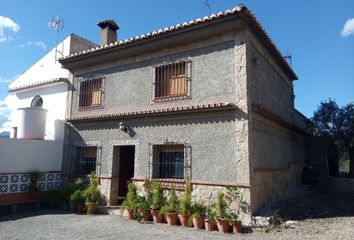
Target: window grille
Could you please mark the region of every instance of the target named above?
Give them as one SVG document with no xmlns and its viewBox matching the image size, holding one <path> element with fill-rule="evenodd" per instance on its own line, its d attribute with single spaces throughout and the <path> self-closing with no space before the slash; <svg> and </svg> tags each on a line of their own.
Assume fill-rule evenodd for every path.
<svg viewBox="0 0 354 240">
<path fill-rule="evenodd" d="M 79 106 L 80 108 L 102 106 L 102 78 L 96 78 L 91 80 L 81 81 L 80 83 L 79 102 Z"/>
<path fill-rule="evenodd" d="M 187 80 L 186 69 L 187 65 L 185 61 L 182 62 L 174 63 L 166 65 L 155 67 L 155 98 L 157 99 L 161 98 L 174 97 L 187 96 Z"/>
<path fill-rule="evenodd" d="M 184 144 L 172 144 L 170 145 L 157 145 L 153 146 L 153 178 L 175 178 L 184 179 Z"/>
<path fill-rule="evenodd" d="M 78 178 L 76 177 L 81 177 L 81 178 L 85 177 L 91 173 L 96 171 L 97 153 L 97 147 L 95 146 L 91 146 L 89 147 L 75 147 L 74 152 L 74 157 L 72 163 L 71 173 L 71 177 Z"/>
</svg>

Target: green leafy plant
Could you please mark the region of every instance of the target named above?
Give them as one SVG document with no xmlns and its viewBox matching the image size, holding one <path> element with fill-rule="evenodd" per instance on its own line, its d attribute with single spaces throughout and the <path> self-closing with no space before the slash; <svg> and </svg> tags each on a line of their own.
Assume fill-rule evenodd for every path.
<svg viewBox="0 0 354 240">
<path fill-rule="evenodd" d="M 184 193 L 180 201 L 179 208 L 179 213 L 184 214 L 190 214 L 191 212 L 192 203 L 191 200 L 191 195 L 192 191 L 190 182 L 187 180 L 186 184 L 186 188 Z"/>
<path fill-rule="evenodd" d="M 216 223 L 215 219 L 216 213 L 215 204 L 212 204 L 208 206 L 206 210 L 206 219 L 207 221 L 212 223 Z"/>
<path fill-rule="evenodd" d="M 146 197 L 144 196 L 138 196 L 138 208 L 141 210 L 145 210 L 145 211 L 150 209 L 150 206 L 148 202 Z"/>
<path fill-rule="evenodd" d="M 84 182 L 82 178 L 77 178 L 74 183 L 75 189 L 75 190 L 79 190 L 77 189 L 82 190 L 84 189 Z"/>
<path fill-rule="evenodd" d="M 164 195 L 164 191 L 160 183 L 158 182 L 154 182 L 153 185 L 153 195 L 152 204 L 152 208 L 156 210 L 160 210 L 165 204 L 166 202 L 166 198 Z"/>
<path fill-rule="evenodd" d="M 240 220 L 239 219 L 240 213 L 246 213 L 249 209 L 249 204 L 245 201 L 243 199 L 243 194 L 241 194 L 240 189 L 237 187 L 227 187 L 225 196 L 226 204 L 226 205 L 230 207 L 233 202 L 236 203 L 236 209 L 231 209 L 227 207 L 227 217 L 230 223 L 233 224 Z"/>
<path fill-rule="evenodd" d="M 194 202 L 194 204 L 192 206 L 192 216 L 195 217 L 203 217 L 204 219 L 206 211 L 206 207 L 203 201 L 198 201 L 200 202 Z"/>
<path fill-rule="evenodd" d="M 98 188 L 98 180 L 95 173 L 91 173 L 90 176 L 90 181 L 89 186 L 84 190 L 84 194 L 87 203 L 95 203 L 97 204 L 100 199 L 100 191 Z"/>
<path fill-rule="evenodd" d="M 222 192 L 218 192 L 216 204 L 215 208 L 216 213 L 216 217 L 224 218 L 227 217 L 226 211 L 227 209 L 227 205 L 225 201 L 225 194 Z"/>
<path fill-rule="evenodd" d="M 128 191 L 126 199 L 124 200 L 120 209 L 120 214 L 123 215 L 124 210 L 128 209 L 128 210 L 132 211 L 132 212 L 135 217 L 137 210 L 138 206 L 138 202 L 137 187 L 133 182 L 129 182 L 128 187 Z"/>
<path fill-rule="evenodd" d="M 32 171 L 31 171 L 28 173 L 31 183 L 36 184 L 38 180 L 39 180 L 42 175 L 43 174 L 38 171 L 39 170 L 34 170 Z"/>
<path fill-rule="evenodd" d="M 152 206 L 153 200 L 153 189 L 154 181 L 148 180 L 150 179 L 145 179 L 143 186 L 145 192 L 146 200 L 150 208 Z"/>
<path fill-rule="evenodd" d="M 82 190 L 78 189 L 74 191 L 72 195 L 71 193 L 70 200 L 71 202 L 75 204 L 84 204 L 86 200 L 84 194 L 84 192 Z"/>
<path fill-rule="evenodd" d="M 171 192 L 170 190 L 170 195 L 168 200 L 167 205 L 166 205 L 161 208 L 161 212 L 164 214 L 170 213 L 174 213 L 177 212 L 178 205 L 179 201 L 176 192 L 175 187 L 172 187 Z"/>
</svg>

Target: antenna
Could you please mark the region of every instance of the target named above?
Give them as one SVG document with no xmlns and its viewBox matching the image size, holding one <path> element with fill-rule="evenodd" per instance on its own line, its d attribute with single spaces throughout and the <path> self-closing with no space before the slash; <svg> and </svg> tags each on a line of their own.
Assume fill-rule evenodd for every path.
<svg viewBox="0 0 354 240">
<path fill-rule="evenodd" d="M 289 64 L 290 66 L 291 68 L 292 66 L 292 53 L 291 55 L 290 51 L 286 51 L 286 52 L 283 56 Z"/>
<path fill-rule="evenodd" d="M 214 1 L 210 2 L 209 0 L 203 0 L 203 5 L 208 8 L 209 15 L 211 15 L 211 5 L 215 4 L 214 3 Z"/>
<path fill-rule="evenodd" d="M 59 33 L 63 30 L 64 26 L 64 19 L 59 17 L 58 15 L 54 16 L 52 13 L 52 18 L 50 22 L 48 22 L 48 27 L 53 29 L 56 30 L 56 39 L 55 56 L 55 63 L 57 60 L 57 53 L 60 53 L 62 57 L 63 56 L 63 52 L 58 51 L 57 49 L 59 37 Z"/>
</svg>

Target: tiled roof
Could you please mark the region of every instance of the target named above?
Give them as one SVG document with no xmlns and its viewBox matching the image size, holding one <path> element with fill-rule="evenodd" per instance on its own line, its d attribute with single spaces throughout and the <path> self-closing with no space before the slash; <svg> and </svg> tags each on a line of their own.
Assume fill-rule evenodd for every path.
<svg viewBox="0 0 354 240">
<path fill-rule="evenodd" d="M 38 82 L 30 84 L 18 86 L 19 87 L 8 88 L 9 93 L 10 92 L 13 92 L 30 88 L 37 87 L 45 85 L 50 84 L 61 82 L 67 82 L 69 81 L 65 78 L 53 78 L 55 79 L 50 79 L 43 81 Z"/>
<path fill-rule="evenodd" d="M 225 102 L 227 103 L 220 103 L 206 104 L 190 106 L 181 107 L 177 107 L 164 109 L 144 110 L 142 111 L 128 112 L 109 114 L 78 117 L 69 118 L 66 120 L 70 122 L 79 121 L 86 121 L 107 120 L 132 117 L 138 117 L 146 115 L 156 115 L 176 113 L 191 112 L 203 111 L 210 110 L 215 110 L 232 109 L 236 107 L 233 103 Z"/>
<path fill-rule="evenodd" d="M 247 23 L 251 25 L 251 28 L 255 31 L 277 60 L 280 61 L 280 64 L 291 77 L 291 78 L 295 80 L 298 78 L 287 62 L 284 57 L 271 39 L 268 34 L 254 15 L 247 7 L 242 4 L 240 4 L 235 7 L 219 13 L 208 16 L 180 24 L 175 25 L 137 36 L 127 39 L 108 44 L 103 46 L 99 46 L 76 53 L 71 54 L 60 59 L 60 61 L 65 61 L 66 59 L 70 59 L 86 55 L 93 53 L 98 52 L 105 49 L 112 49 L 120 47 L 129 44 L 144 40 L 149 39 L 169 33 L 187 29 L 192 27 L 196 25 L 200 25 L 206 23 L 216 20 L 232 16 L 239 16 L 243 18 Z"/>
</svg>

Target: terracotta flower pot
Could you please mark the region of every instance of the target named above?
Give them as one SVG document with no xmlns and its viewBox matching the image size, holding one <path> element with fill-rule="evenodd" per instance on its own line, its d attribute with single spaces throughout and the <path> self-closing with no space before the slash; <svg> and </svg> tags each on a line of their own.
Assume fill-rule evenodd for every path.
<svg viewBox="0 0 354 240">
<path fill-rule="evenodd" d="M 215 224 L 214 223 L 207 220 L 205 220 L 204 223 L 206 231 L 213 231 L 215 228 Z"/>
<path fill-rule="evenodd" d="M 190 214 L 179 214 L 179 216 L 180 222 L 182 227 L 188 227 L 189 217 L 190 219 Z"/>
<path fill-rule="evenodd" d="M 216 218 L 217 225 L 219 232 L 224 233 L 228 233 L 230 231 L 230 227 L 229 223 L 226 219 L 218 217 L 219 218 Z"/>
<path fill-rule="evenodd" d="M 85 204 L 78 204 L 76 205 L 77 213 L 82 213 L 85 207 Z"/>
<path fill-rule="evenodd" d="M 97 203 L 86 203 L 87 213 L 90 214 L 96 214 L 97 210 Z"/>
<path fill-rule="evenodd" d="M 136 218 L 134 218 L 134 214 L 133 210 L 127 209 L 127 215 L 128 219 L 132 220 Z"/>
<path fill-rule="evenodd" d="M 149 210 L 139 209 L 140 212 L 142 216 L 142 221 L 150 221 L 151 213 Z"/>
<path fill-rule="evenodd" d="M 152 209 L 152 211 L 153 219 L 154 223 L 162 223 L 163 219 L 163 217 L 159 210 Z"/>
<path fill-rule="evenodd" d="M 238 221 L 232 225 L 232 229 L 233 233 L 241 233 L 242 231 L 242 221 Z"/>
<path fill-rule="evenodd" d="M 197 229 L 202 229 L 204 225 L 204 217 L 193 217 L 192 221 L 193 221 L 194 228 Z"/>
<path fill-rule="evenodd" d="M 168 213 L 166 214 L 166 218 L 168 225 L 172 226 L 177 225 L 178 213 L 176 212 L 174 213 Z"/>
</svg>

